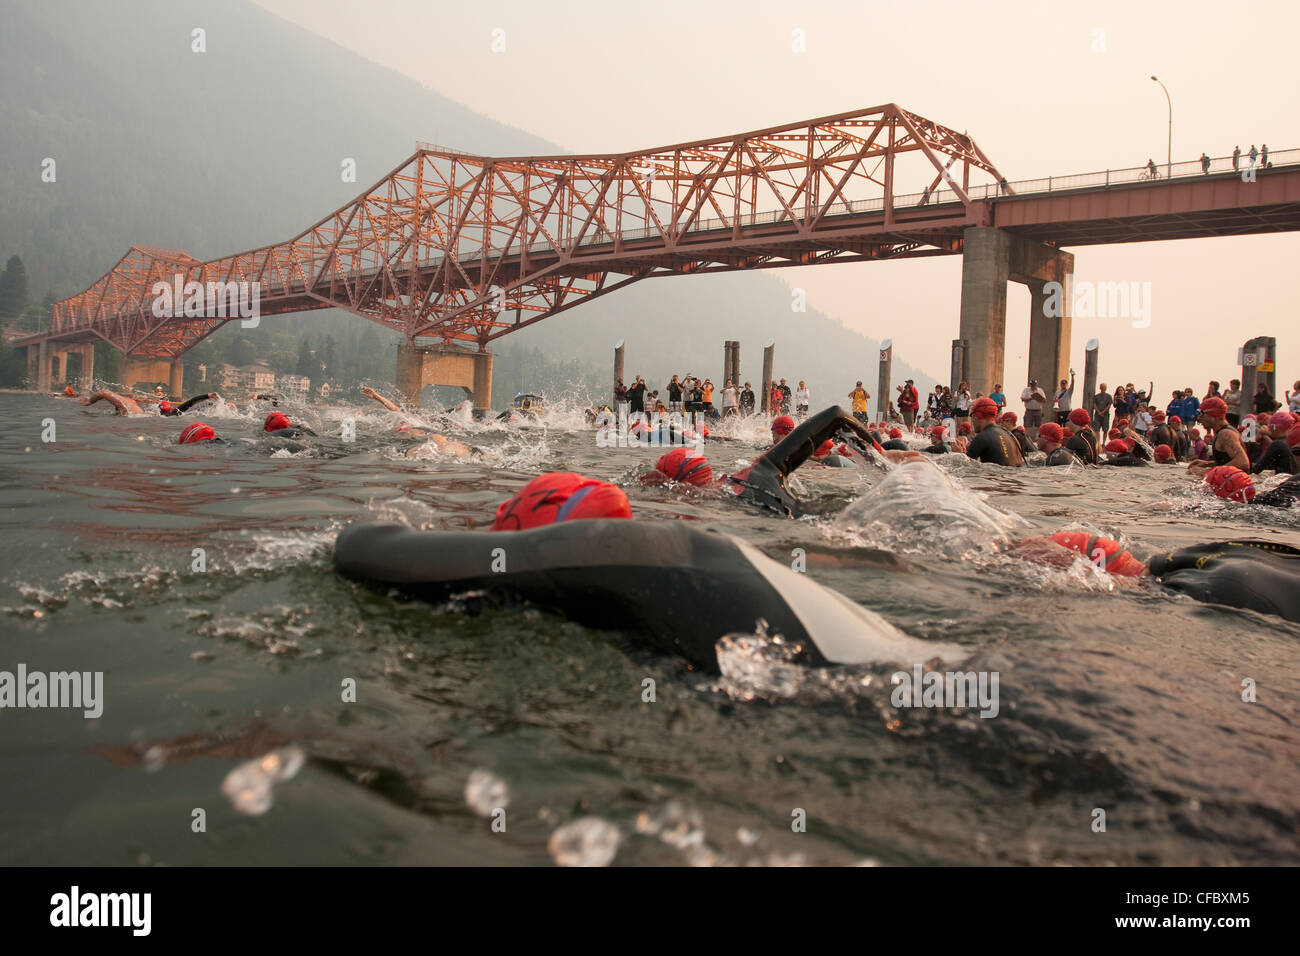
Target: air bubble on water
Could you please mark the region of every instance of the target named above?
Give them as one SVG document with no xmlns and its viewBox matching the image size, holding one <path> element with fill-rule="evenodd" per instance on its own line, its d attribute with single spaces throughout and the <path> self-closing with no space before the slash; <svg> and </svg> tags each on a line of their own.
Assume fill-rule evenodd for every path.
<svg viewBox="0 0 1300 956">
<path fill-rule="evenodd" d="M 760 840 L 760 833 L 745 827 L 739 827 L 736 832 L 736 838 L 739 843 L 746 847 L 752 847 Z"/>
<path fill-rule="evenodd" d="M 303 751 L 295 745 L 276 749 L 260 757 L 238 765 L 228 773 L 221 786 L 221 790 L 237 812 L 253 816 L 265 814 L 273 804 L 272 790 L 275 784 L 285 782 L 297 774 L 305 763 L 306 757 Z"/>
<path fill-rule="evenodd" d="M 509 802 L 509 792 L 505 781 L 486 770 L 476 769 L 469 775 L 464 792 L 465 802 L 474 813 L 483 817 L 490 817 L 495 810 L 507 807 Z"/>
<path fill-rule="evenodd" d="M 142 757 L 142 764 L 146 772 L 156 772 L 162 769 L 165 764 L 166 751 L 160 745 L 153 745 L 146 750 Z"/>
<path fill-rule="evenodd" d="M 563 866 L 608 866 L 616 856 L 621 840 L 621 834 L 616 826 L 598 817 L 585 817 L 570 822 L 553 832 L 548 842 L 548 851 L 557 864 Z"/>
</svg>

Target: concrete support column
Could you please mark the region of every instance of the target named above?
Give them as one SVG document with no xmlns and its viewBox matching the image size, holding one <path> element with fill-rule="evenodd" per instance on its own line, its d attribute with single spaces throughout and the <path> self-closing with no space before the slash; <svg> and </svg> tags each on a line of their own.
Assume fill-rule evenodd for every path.
<svg viewBox="0 0 1300 956">
<path fill-rule="evenodd" d="M 1050 398 L 1063 378 L 1068 380 L 1069 355 L 1071 324 L 1069 295 L 1052 296 L 1051 291 L 1044 291 L 1044 283 L 1030 284 L 1031 310 L 1029 360 L 1029 379 L 1036 379 Z"/>
<path fill-rule="evenodd" d="M 954 339 L 952 345 L 950 372 L 950 388 L 955 400 L 962 382 L 970 383 L 969 377 L 970 371 L 970 343 L 964 339 Z"/>
<path fill-rule="evenodd" d="M 462 387 L 472 399 L 475 410 L 486 410 L 491 406 L 493 354 L 486 352 L 473 352 L 450 346 L 425 347 L 402 344 L 398 346 L 395 377 L 398 390 L 409 404 L 418 407 L 422 389 L 429 384 Z"/>
<path fill-rule="evenodd" d="M 184 370 L 183 361 L 178 358 L 171 362 L 168 389 L 170 397 L 177 399 L 183 399 L 183 378 Z"/>
<path fill-rule="evenodd" d="M 82 347 L 82 355 L 81 382 L 82 387 L 88 390 L 93 388 L 94 374 L 94 357 L 95 345 L 92 343 Z"/>
<path fill-rule="evenodd" d="M 493 355 L 488 352 L 478 352 L 473 355 L 472 385 L 470 391 L 474 409 L 478 411 L 485 411 L 491 409 Z"/>
<path fill-rule="evenodd" d="M 51 359 L 49 344 L 47 340 L 42 340 L 39 346 L 39 362 L 37 376 L 37 389 L 41 392 L 49 392 L 52 386 L 50 365 Z"/>
<path fill-rule="evenodd" d="M 964 237 L 962 285 L 959 338 L 967 342 L 968 381 L 973 391 L 989 393 L 994 383 L 1003 381 L 1005 342 L 1007 283 L 1010 277 L 1011 235 L 992 227 L 972 227 L 965 230 Z"/>
<path fill-rule="evenodd" d="M 876 411 L 875 416 L 877 421 L 886 421 L 888 405 L 890 398 L 892 363 L 892 339 L 886 339 L 882 344 L 879 353 L 879 371 L 876 398 Z"/>
<path fill-rule="evenodd" d="M 1087 342 L 1085 348 L 1085 364 L 1082 401 L 1076 402 L 1076 406 L 1085 409 L 1091 416 L 1093 399 L 1096 394 L 1096 389 L 1098 381 L 1099 355 L 1099 340 L 1095 338 Z"/>
<path fill-rule="evenodd" d="M 740 345 L 739 340 L 733 340 L 732 345 L 732 380 L 738 391 L 742 388 L 741 374 Z"/>
<path fill-rule="evenodd" d="M 774 342 L 769 342 L 764 348 L 761 408 L 762 412 L 766 413 L 770 412 L 769 405 L 774 359 Z"/>
<path fill-rule="evenodd" d="M 616 392 L 619 381 L 624 381 L 624 360 L 625 356 L 624 347 L 624 341 L 620 340 L 615 346 L 614 351 L 613 387 Z M 611 392 L 611 403 L 615 401 L 612 396 L 615 393 Z"/>
</svg>

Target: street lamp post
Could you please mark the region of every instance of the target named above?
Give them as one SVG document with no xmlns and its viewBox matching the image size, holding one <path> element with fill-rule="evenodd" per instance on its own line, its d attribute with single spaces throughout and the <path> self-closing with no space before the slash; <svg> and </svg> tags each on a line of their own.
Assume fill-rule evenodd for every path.
<svg viewBox="0 0 1300 956">
<path fill-rule="evenodd" d="M 1169 110 L 1169 124 L 1168 141 L 1167 164 L 1167 178 L 1172 178 L 1172 104 L 1166 87 L 1156 76 L 1152 75 L 1151 80 L 1157 82 L 1161 87 L 1165 94 Z"/>
</svg>

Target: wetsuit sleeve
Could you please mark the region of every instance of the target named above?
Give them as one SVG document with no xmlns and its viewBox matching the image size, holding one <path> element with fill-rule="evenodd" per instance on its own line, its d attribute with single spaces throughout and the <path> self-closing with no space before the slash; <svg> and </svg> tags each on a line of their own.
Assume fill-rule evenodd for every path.
<svg viewBox="0 0 1300 956">
<path fill-rule="evenodd" d="M 1295 502 L 1300 500 L 1300 475 L 1294 475 L 1282 484 L 1267 492 L 1255 495 L 1252 504 L 1276 507 L 1289 507 Z"/>
<path fill-rule="evenodd" d="M 208 400 L 209 396 L 208 393 L 203 393 L 187 400 L 175 408 L 178 413 L 183 413 L 187 411 L 192 407 L 200 402 Z"/>
<path fill-rule="evenodd" d="M 1267 449 L 1256 464 L 1252 467 L 1251 472 L 1257 474 L 1267 471 L 1271 471 L 1292 474 L 1296 474 L 1296 466 L 1294 458 L 1285 439 L 1276 439 L 1270 443 Z"/>
<path fill-rule="evenodd" d="M 846 413 L 839 405 L 827 408 L 803 421 L 788 435 L 760 459 L 769 463 L 784 478 L 805 462 L 821 444 L 843 431 L 850 432 L 861 441 L 855 442 L 863 453 L 874 459 L 871 447 L 872 440 L 871 433 L 859 422 Z"/>
</svg>

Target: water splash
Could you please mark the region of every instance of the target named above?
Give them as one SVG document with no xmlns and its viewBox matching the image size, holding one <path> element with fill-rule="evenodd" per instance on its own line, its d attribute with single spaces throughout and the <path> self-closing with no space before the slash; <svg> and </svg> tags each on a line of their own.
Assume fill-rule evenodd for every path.
<svg viewBox="0 0 1300 956">
<path fill-rule="evenodd" d="M 273 789 L 276 784 L 285 782 L 293 778 L 305 763 L 306 757 L 303 751 L 295 745 L 276 749 L 259 758 L 242 763 L 229 772 L 222 783 L 221 790 L 237 812 L 253 816 L 265 814 L 273 805 Z"/>
<path fill-rule="evenodd" d="M 490 817 L 496 810 L 506 808 L 509 803 L 509 791 L 505 781 L 486 770 L 476 769 L 470 774 L 466 783 L 464 797 L 467 805 L 477 816 Z"/>
<path fill-rule="evenodd" d="M 548 842 L 548 851 L 559 866 L 601 867 L 610 865 L 615 857 L 622 841 L 622 836 L 617 826 L 597 817 L 585 817 L 566 824 L 553 832 Z"/>
</svg>

